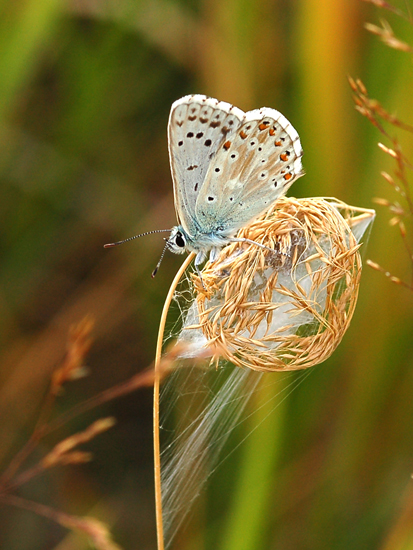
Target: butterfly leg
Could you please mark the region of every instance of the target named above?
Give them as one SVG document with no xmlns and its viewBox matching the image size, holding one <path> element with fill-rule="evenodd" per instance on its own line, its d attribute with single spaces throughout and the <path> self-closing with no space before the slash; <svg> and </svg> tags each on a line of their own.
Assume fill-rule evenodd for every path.
<svg viewBox="0 0 413 550">
<path fill-rule="evenodd" d="M 206 288 L 204 284 L 200 270 L 198 266 L 205 260 L 205 253 L 201 251 L 196 255 L 195 262 L 194 261 L 195 268 L 199 277 L 203 288 L 206 290 Z"/>
<path fill-rule="evenodd" d="M 211 249 L 210 254 L 209 261 L 212 263 L 214 263 L 218 257 L 220 250 L 219 248 L 215 247 Z"/>
</svg>

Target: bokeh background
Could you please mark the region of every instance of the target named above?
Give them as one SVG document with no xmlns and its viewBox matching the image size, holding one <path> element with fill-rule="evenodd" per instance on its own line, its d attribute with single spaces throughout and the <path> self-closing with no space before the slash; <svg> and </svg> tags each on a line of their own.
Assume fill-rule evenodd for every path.
<svg viewBox="0 0 413 550">
<path fill-rule="evenodd" d="M 296 196 L 335 196 L 350 204 L 372 208 L 374 196 L 402 200 L 380 176 L 380 170 L 394 171 L 394 162 L 376 147 L 381 135 L 355 111 L 347 75 L 361 77 L 371 93 L 391 111 L 411 124 L 412 76 L 411 54 L 390 49 L 364 29 L 364 23 L 386 17 L 399 37 L 413 44 L 411 23 L 362 0 L 2 0 L 0 7 L 0 339 L 0 457 L 4 467 L 30 435 L 53 368 L 63 358 L 69 326 L 88 314 L 96 318 L 94 347 L 88 357 L 89 377 L 69 384 L 56 405 L 56 414 L 147 367 L 153 360 L 158 323 L 164 297 L 182 258 L 168 254 L 155 280 L 149 277 L 164 245 L 161 236 L 153 236 L 107 251 L 101 245 L 152 229 L 172 227 L 175 221 L 165 130 L 171 102 L 188 93 L 204 93 L 232 103 L 245 110 L 262 106 L 275 107 L 291 120 L 303 140 L 305 174 L 289 192 Z M 412 293 L 366 266 L 363 274 L 359 302 L 351 327 L 335 354 L 282 401 L 262 424 L 227 460 L 203 498 L 193 526 L 179 539 L 179 549 L 266 550 L 407 549 L 413 547 L 413 434 Z M 96 454 L 93 462 L 76 467 L 59 468 L 21 488 L 20 495 L 78 515 L 91 515 L 106 522 L 123 549 L 155 550 L 151 417 L 152 395 L 148 388 L 80 417 L 42 443 L 28 464 L 35 462 L 60 439 L 84 428 L 97 417 L 110 414 L 119 419 L 116 427 L 86 446 Z M 86 549 L 89 541 L 29 512 L 1 505 L 0 547 L 7 550 Z M 412 265 L 397 229 L 389 226 L 390 212 L 380 206 L 365 256 L 409 282 Z M 413 141 L 408 134 L 399 134 L 406 155 L 413 161 Z M 400 9 L 411 3 L 395 0 Z M 408 220 L 408 238 L 413 239 Z"/>
</svg>

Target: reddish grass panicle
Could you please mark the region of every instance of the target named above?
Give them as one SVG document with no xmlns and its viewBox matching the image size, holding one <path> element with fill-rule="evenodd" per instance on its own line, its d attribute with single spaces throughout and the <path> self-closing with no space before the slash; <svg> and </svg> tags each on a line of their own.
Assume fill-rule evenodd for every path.
<svg viewBox="0 0 413 550">
<path fill-rule="evenodd" d="M 52 373 L 48 391 L 45 393 L 37 421 L 29 438 L 0 475 L 0 505 L 6 505 L 28 510 L 56 522 L 69 529 L 80 532 L 87 536 L 97 550 L 120 550 L 119 546 L 113 541 L 108 527 L 97 519 L 90 517 L 82 517 L 69 514 L 52 506 L 29 500 L 15 493 L 32 480 L 59 466 L 78 465 L 89 461 L 93 458 L 91 453 L 79 447 L 85 444 L 109 429 L 116 423 L 112 417 L 98 419 L 83 430 L 75 433 L 60 441 L 40 459 L 31 464 L 26 463 L 42 443 L 43 450 L 47 447 L 46 436 L 65 425 L 75 418 L 108 402 L 137 390 L 154 384 L 155 379 L 160 380 L 172 370 L 177 360 L 184 352 L 182 345 L 174 345 L 172 349 L 167 349 L 157 367 L 156 378 L 153 366 L 134 375 L 129 379 L 109 388 L 70 408 L 58 416 L 54 408 L 56 399 L 60 397 L 67 383 L 88 373 L 84 365 L 92 342 L 91 332 L 95 323 L 89 316 L 70 328 L 65 355 Z"/>
<path fill-rule="evenodd" d="M 370 260 L 366 262 L 369 266 L 385 275 L 390 281 L 413 291 L 413 252 L 408 230 L 406 228 L 406 221 L 411 227 L 411 221 L 413 217 L 413 202 L 411 186 L 411 174 L 413 167 L 411 160 L 405 155 L 398 134 L 402 131 L 413 134 L 413 126 L 403 121 L 401 117 L 396 116 L 383 107 L 377 99 L 370 97 L 368 90 L 360 79 L 354 79 L 350 77 L 349 82 L 352 89 L 356 110 L 365 117 L 375 126 L 386 141 L 390 143 L 390 147 L 382 143 L 378 143 L 379 148 L 395 161 L 394 173 L 390 174 L 385 171 L 381 171 L 381 175 L 400 198 L 400 202 L 379 197 L 373 200 L 378 204 L 389 209 L 390 217 L 389 224 L 398 228 L 405 249 L 409 259 L 411 275 L 409 281 L 404 280 L 394 274 L 377 263 Z M 413 53 L 412 45 L 401 40 L 396 36 L 387 20 L 381 18 L 381 27 L 370 23 L 364 24 L 367 30 L 380 38 L 385 45 L 394 50 L 398 50 L 400 55 Z M 365 0 L 379 8 L 395 15 L 403 19 L 412 27 L 413 19 L 406 3 L 407 12 L 405 12 L 383 0 Z"/>
</svg>

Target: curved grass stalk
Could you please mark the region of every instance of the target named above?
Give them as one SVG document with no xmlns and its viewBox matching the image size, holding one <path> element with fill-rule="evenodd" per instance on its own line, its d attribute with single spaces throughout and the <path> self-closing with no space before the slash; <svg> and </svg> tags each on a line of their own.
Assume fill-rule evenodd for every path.
<svg viewBox="0 0 413 550">
<path fill-rule="evenodd" d="M 164 537 L 162 507 L 161 480 L 160 434 L 159 417 L 159 399 L 160 377 L 159 369 L 162 352 L 162 346 L 164 335 L 166 319 L 175 290 L 183 274 L 196 254 L 192 253 L 187 257 L 178 271 L 172 283 L 167 295 L 163 308 L 158 333 L 155 361 L 155 373 L 154 390 L 153 413 L 154 447 L 154 470 L 155 492 L 156 521 L 157 529 L 157 546 L 158 550 L 164 550 Z"/>
</svg>

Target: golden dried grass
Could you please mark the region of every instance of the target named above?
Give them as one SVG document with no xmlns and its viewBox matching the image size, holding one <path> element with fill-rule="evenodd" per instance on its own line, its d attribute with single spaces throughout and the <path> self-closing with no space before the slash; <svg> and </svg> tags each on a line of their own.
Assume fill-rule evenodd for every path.
<svg viewBox="0 0 413 550">
<path fill-rule="evenodd" d="M 373 211 L 354 208 L 339 201 L 320 198 L 300 199 L 282 197 L 268 213 L 239 232 L 238 237 L 250 239 L 271 249 L 237 243 L 233 243 L 223 249 L 215 263 L 207 263 L 202 273 L 203 285 L 197 275 L 193 276 L 199 315 L 199 325 L 209 343 L 217 346 L 214 359 L 224 358 L 239 366 L 261 371 L 282 371 L 308 368 L 327 359 L 337 347 L 348 327 L 357 301 L 362 264 L 357 240 L 350 228 L 374 215 Z"/>
</svg>

